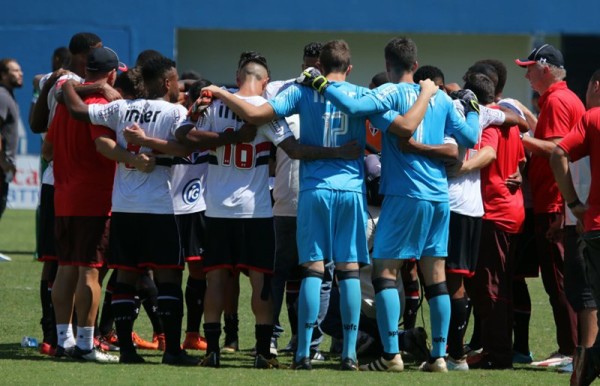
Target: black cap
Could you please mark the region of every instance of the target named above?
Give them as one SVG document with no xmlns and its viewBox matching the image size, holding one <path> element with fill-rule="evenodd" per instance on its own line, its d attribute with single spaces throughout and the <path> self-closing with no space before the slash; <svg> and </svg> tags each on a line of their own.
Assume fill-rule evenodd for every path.
<svg viewBox="0 0 600 386">
<path fill-rule="evenodd" d="M 86 70 L 94 72 L 109 72 L 113 70 L 127 71 L 127 66 L 120 61 L 115 51 L 107 47 L 102 47 L 98 48 L 93 48 L 88 55 Z"/>
<path fill-rule="evenodd" d="M 534 48 L 530 54 L 527 59 L 515 59 L 516 64 L 522 67 L 526 67 L 533 64 L 537 62 L 544 64 L 550 64 L 560 68 L 564 68 L 564 61 L 562 53 L 556 48 L 549 44 L 545 44 L 538 47 Z"/>
</svg>

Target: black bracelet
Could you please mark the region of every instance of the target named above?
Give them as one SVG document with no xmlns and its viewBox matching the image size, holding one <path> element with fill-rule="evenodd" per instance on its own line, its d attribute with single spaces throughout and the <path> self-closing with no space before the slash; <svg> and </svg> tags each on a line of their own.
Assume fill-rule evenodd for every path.
<svg viewBox="0 0 600 386">
<path fill-rule="evenodd" d="M 573 201 L 569 203 L 567 203 L 567 205 L 569 209 L 573 209 L 575 207 L 579 205 L 582 205 L 581 201 L 578 198 Z"/>
</svg>

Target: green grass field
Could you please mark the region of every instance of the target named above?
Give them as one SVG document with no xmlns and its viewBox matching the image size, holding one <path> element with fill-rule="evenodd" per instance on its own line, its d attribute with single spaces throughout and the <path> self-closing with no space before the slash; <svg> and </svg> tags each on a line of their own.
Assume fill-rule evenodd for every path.
<svg viewBox="0 0 600 386">
<path fill-rule="evenodd" d="M 243 279 L 240 300 L 240 335 L 242 351 L 238 354 L 223 356 L 221 369 L 191 368 L 177 368 L 160 365 L 161 354 L 153 351 L 140 351 L 149 363 L 142 365 L 103 365 L 54 360 L 38 354 L 36 350 L 21 348 L 20 343 L 23 336 L 41 337 L 41 330 L 38 322 L 41 314 L 39 300 L 39 280 L 41 265 L 32 258 L 35 247 L 34 226 L 35 213 L 31 211 L 7 210 L 0 222 L 0 251 L 12 257 L 12 262 L 0 263 L 0 385 L 73 384 L 176 384 L 278 385 L 352 384 L 371 385 L 405 384 L 410 385 L 568 385 L 569 376 L 554 371 L 526 366 L 517 366 L 516 371 L 470 371 L 466 373 L 428 374 L 418 372 L 416 364 L 409 364 L 403 374 L 362 373 L 348 373 L 336 371 L 339 359 L 335 357 L 325 363 L 315 365 L 313 372 L 296 372 L 289 370 L 251 370 L 252 360 L 248 353 L 254 342 L 253 337 L 254 331 L 249 302 L 248 281 Z M 531 323 L 531 347 L 536 359 L 542 359 L 556 349 L 554 324 L 549 304 L 539 279 L 529 281 L 533 311 Z M 136 324 L 136 331 L 144 338 L 151 338 L 151 326 L 142 313 Z M 291 358 L 283 356 L 279 360 L 284 364 L 289 365 Z M 279 345 L 285 345 L 290 337 L 285 334 Z M 419 317 L 417 324 L 422 324 L 428 313 L 425 309 L 423 318 Z M 330 346 L 327 339 L 321 348 L 326 352 Z"/>
</svg>

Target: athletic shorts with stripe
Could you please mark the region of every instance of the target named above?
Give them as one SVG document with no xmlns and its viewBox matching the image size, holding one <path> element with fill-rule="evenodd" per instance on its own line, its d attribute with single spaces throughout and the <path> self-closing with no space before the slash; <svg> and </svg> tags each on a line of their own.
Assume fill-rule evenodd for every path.
<svg viewBox="0 0 600 386">
<path fill-rule="evenodd" d="M 180 239 L 174 214 L 154 214 L 113 212 L 111 221 L 110 238 L 111 257 L 108 264 L 109 268 L 119 269 L 142 272 L 146 267 L 156 269 L 184 269 L 184 262 L 180 250 Z"/>
<path fill-rule="evenodd" d="M 449 241 L 448 248 L 448 256 L 446 260 L 446 271 L 468 277 L 472 277 L 475 273 L 479 252 L 482 219 L 479 217 L 472 217 L 450 211 Z"/>
<path fill-rule="evenodd" d="M 177 223 L 181 241 L 181 250 L 183 258 L 187 262 L 201 261 L 205 252 L 206 238 L 206 228 L 204 211 L 177 215 L 174 216 Z"/>
<path fill-rule="evenodd" d="M 374 249 L 372 255 L 374 259 L 407 259 L 414 258 L 419 259 L 423 256 L 430 257 L 447 257 L 449 224 L 450 214 L 448 202 L 433 202 L 409 197 L 385 195 L 376 233 Z"/>
<path fill-rule="evenodd" d="M 245 218 L 239 219 L 206 217 L 206 231 L 207 239 L 205 256 L 203 260 L 203 265 L 206 272 L 217 269 L 225 269 L 246 272 L 250 270 L 269 274 L 273 274 L 275 257 L 275 242 L 273 218 Z"/>
<path fill-rule="evenodd" d="M 328 261 L 332 260 L 336 263 L 358 263 L 362 265 L 370 264 L 366 234 L 368 214 L 367 213 L 364 194 L 355 192 L 321 189 L 300 191 L 298 201 L 297 236 L 299 264 L 315 261 Z"/>
</svg>

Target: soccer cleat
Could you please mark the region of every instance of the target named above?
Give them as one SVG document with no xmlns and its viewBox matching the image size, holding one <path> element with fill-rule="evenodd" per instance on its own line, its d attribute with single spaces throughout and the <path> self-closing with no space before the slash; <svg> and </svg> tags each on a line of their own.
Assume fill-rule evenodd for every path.
<svg viewBox="0 0 600 386">
<path fill-rule="evenodd" d="M 52 347 L 49 343 L 45 342 L 41 342 L 43 343 L 39 346 L 39 350 L 40 354 L 51 356 L 55 356 L 56 350 L 56 348 Z"/>
<path fill-rule="evenodd" d="M 147 341 L 141 338 L 136 332 L 132 332 L 132 340 L 136 348 L 148 350 L 158 350 L 158 343 L 152 342 Z"/>
<path fill-rule="evenodd" d="M 272 337 L 270 343 L 270 355 L 275 356 L 279 355 L 278 354 L 277 347 L 277 338 Z M 256 357 L 257 353 L 256 346 L 254 346 L 251 350 L 250 355 Z"/>
<path fill-rule="evenodd" d="M 279 350 L 281 353 L 288 354 L 292 354 L 295 352 L 297 344 L 297 335 L 293 335 L 288 343 L 284 348 Z"/>
<path fill-rule="evenodd" d="M 234 353 L 239 351 L 239 345 L 238 340 L 235 340 L 227 342 L 227 340 L 221 350 L 222 353 Z"/>
<path fill-rule="evenodd" d="M 119 359 L 119 363 L 124 364 L 140 364 L 145 363 L 145 359 L 138 354 L 134 351 L 130 351 L 132 352 L 121 352 L 120 355 Z"/>
<path fill-rule="evenodd" d="M 362 371 L 371 371 L 394 372 L 402 372 L 404 369 L 404 364 L 401 355 L 397 354 L 394 358 L 390 360 L 386 360 L 385 358 L 381 357 L 375 360 L 370 363 L 365 365 L 362 365 L 358 368 Z"/>
<path fill-rule="evenodd" d="M 570 356 L 562 354 L 557 351 L 551 354 L 548 358 L 544 360 L 530 363 L 532 366 L 545 367 L 550 367 L 565 366 L 572 362 L 572 358 Z"/>
<path fill-rule="evenodd" d="M 430 352 L 427 342 L 427 338 L 428 338 L 426 330 L 422 327 L 417 327 L 415 328 L 406 330 L 403 335 L 404 344 L 405 350 L 411 354 L 417 362 L 422 362 L 428 360 Z"/>
<path fill-rule="evenodd" d="M 345 371 L 357 371 L 359 370 L 358 363 L 354 360 L 351 358 L 344 358 L 341 363 L 340 370 Z"/>
<path fill-rule="evenodd" d="M 444 373 L 448 372 L 448 367 L 447 369 L 446 361 L 441 356 L 431 363 L 428 361 L 423 362 L 419 368 L 420 371 L 429 372 L 433 372 Z"/>
<path fill-rule="evenodd" d="M 161 363 L 174 366 L 197 366 L 200 362 L 199 358 L 188 355 L 185 350 L 180 350 L 178 354 L 172 354 L 168 352 L 164 352 Z"/>
<path fill-rule="evenodd" d="M 310 359 L 306 357 L 304 357 L 298 361 L 293 362 L 291 366 L 291 369 L 296 370 L 312 370 L 312 365 Z"/>
<path fill-rule="evenodd" d="M 207 354 L 202 361 L 201 360 L 200 366 L 207 367 L 219 368 L 220 366 L 220 356 L 218 353 L 214 352 L 209 352 L 211 353 L 207 353 Z"/>
<path fill-rule="evenodd" d="M 482 353 L 483 349 L 481 348 L 476 348 L 478 349 L 472 348 L 467 344 L 466 343 L 463 347 L 463 351 L 467 356 L 468 357 L 474 356 Z"/>
<path fill-rule="evenodd" d="M 95 347 L 90 350 L 85 351 L 81 349 L 77 346 L 75 346 L 71 354 L 72 358 L 85 361 L 101 363 L 119 363 L 119 357 L 111 354 L 106 353 L 100 350 Z"/>
<path fill-rule="evenodd" d="M 509 363 L 500 363 L 494 360 L 486 353 L 482 353 L 475 356 L 467 357 L 467 362 L 470 369 L 487 370 L 513 370 L 512 361 Z"/>
<path fill-rule="evenodd" d="M 513 351 L 513 363 L 522 364 L 528 364 L 532 362 L 533 362 L 533 353 L 531 352 L 527 353 L 529 354 L 524 354 L 518 351 Z"/>
<path fill-rule="evenodd" d="M 265 358 L 263 355 L 259 354 L 255 356 L 254 364 L 254 368 L 259 369 L 280 369 L 284 367 L 279 363 L 275 357 L 273 357 L 269 359 Z"/>
<path fill-rule="evenodd" d="M 469 370 L 469 366 L 466 359 L 466 355 L 459 359 L 455 359 L 450 356 L 448 356 L 446 362 L 447 370 L 450 371 L 467 371 Z"/>
<path fill-rule="evenodd" d="M 359 331 L 358 337 L 356 345 L 356 354 L 361 354 L 368 350 L 375 340 L 368 334 L 361 331 Z M 333 339 L 332 341 L 332 346 L 333 344 Z"/>
<path fill-rule="evenodd" d="M 197 332 L 186 332 L 186 336 L 182 346 L 183 349 L 198 350 L 205 351 L 207 348 L 207 344 L 205 339 Z"/>
<path fill-rule="evenodd" d="M 154 333 L 153 335 L 153 339 L 152 343 L 157 345 L 157 350 L 163 351 L 164 353 L 166 346 L 165 333 L 159 333 L 161 334 Z"/>
<path fill-rule="evenodd" d="M 55 350 L 54 357 L 57 358 L 71 358 L 74 348 L 74 346 L 67 348 L 65 348 L 61 346 L 57 346 Z"/>
<path fill-rule="evenodd" d="M 327 360 L 327 358 L 319 351 L 314 350 L 310 350 L 310 357 L 311 363 L 319 362 L 323 362 Z"/>
</svg>

